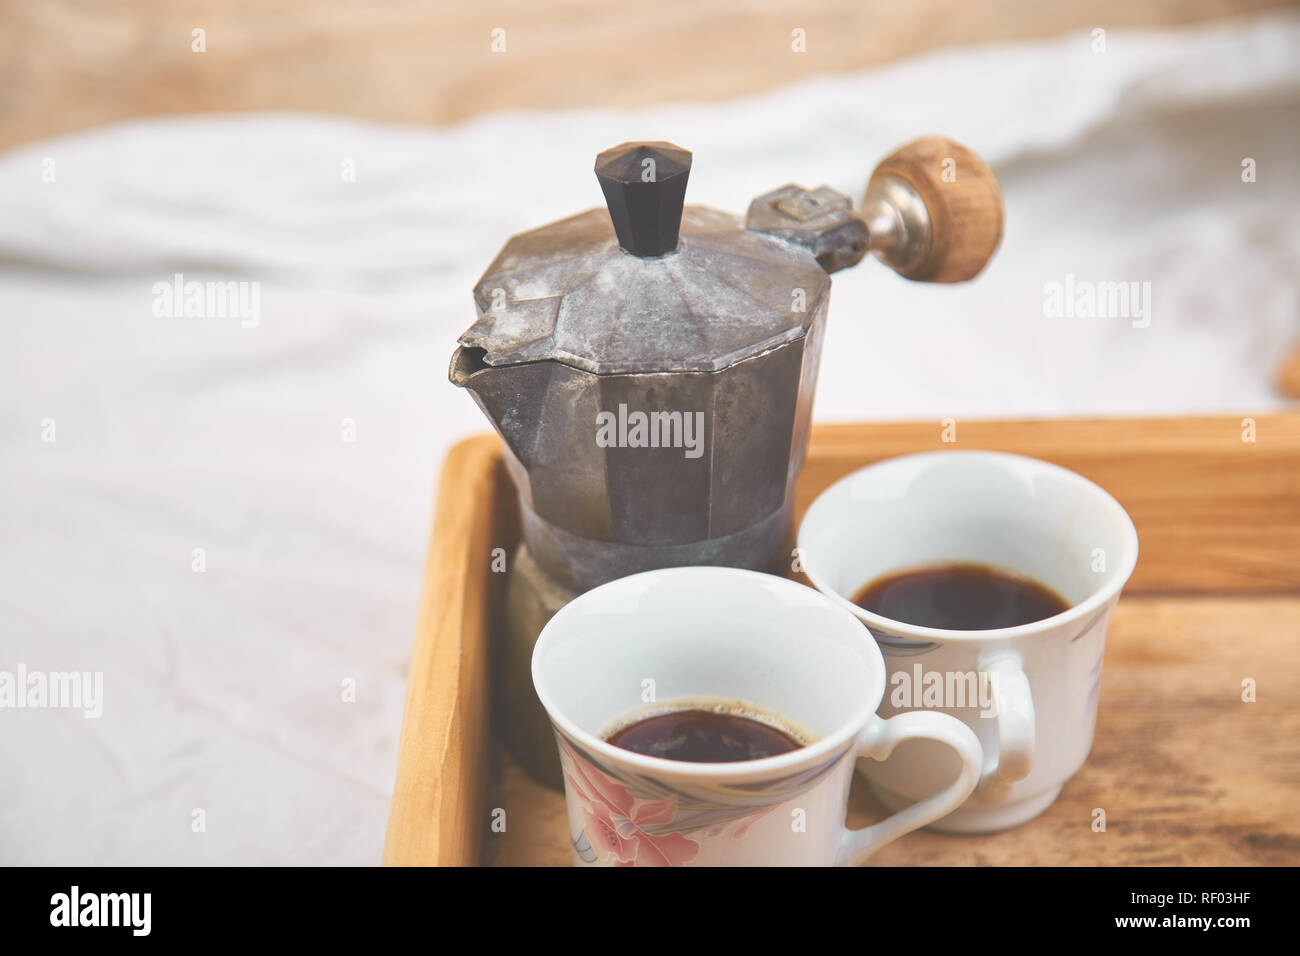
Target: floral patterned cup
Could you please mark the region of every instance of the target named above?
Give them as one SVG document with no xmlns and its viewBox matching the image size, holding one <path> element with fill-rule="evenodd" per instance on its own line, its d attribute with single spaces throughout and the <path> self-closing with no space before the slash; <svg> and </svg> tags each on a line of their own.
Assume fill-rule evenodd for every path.
<svg viewBox="0 0 1300 956">
<path fill-rule="evenodd" d="M 976 735 L 958 719 L 938 713 L 908 713 L 886 720 L 875 715 L 885 690 L 885 662 L 870 635 L 854 616 L 814 590 L 781 578 L 732 568 L 700 567 L 652 571 L 616 580 L 579 596 L 554 616 L 539 636 L 532 659 L 533 683 L 555 729 L 564 771 L 570 839 L 576 863 L 602 865 L 821 865 L 859 863 L 879 847 L 950 812 L 970 795 L 980 777 L 983 755 Z M 731 763 L 690 763 L 645 756 L 612 746 L 601 736 L 629 715 L 721 698 L 780 715 L 811 738 L 808 746 L 775 757 Z M 913 805 L 864 830 L 848 830 L 843 823 L 856 758 L 885 759 L 899 742 L 916 738 L 938 740 L 954 749 L 962 766 L 956 780 Z"/>
</svg>

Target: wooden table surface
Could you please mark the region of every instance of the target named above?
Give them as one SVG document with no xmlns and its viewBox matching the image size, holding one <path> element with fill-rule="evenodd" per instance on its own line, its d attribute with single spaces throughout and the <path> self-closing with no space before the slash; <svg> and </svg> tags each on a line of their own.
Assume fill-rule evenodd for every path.
<svg viewBox="0 0 1300 956">
<path fill-rule="evenodd" d="M 856 70 L 940 47 L 1047 37 L 1073 30 L 1190 24 L 1291 5 L 1285 0 L 992 0 L 976 4 L 950 0 L 813 0 L 657 0 L 652 5 L 629 0 L 477 0 L 186 0 L 104 0 L 100 2 L 6 0 L 0 3 L 0 147 L 129 117 L 210 111 L 294 109 L 404 122 L 443 124 L 502 109 L 613 106 L 725 98 L 782 85 L 805 76 Z M 806 31 L 806 53 L 792 51 L 792 30 Z M 492 52 L 492 30 L 505 30 L 505 52 Z M 193 30 L 205 30 L 205 53 L 192 51 Z"/>
</svg>

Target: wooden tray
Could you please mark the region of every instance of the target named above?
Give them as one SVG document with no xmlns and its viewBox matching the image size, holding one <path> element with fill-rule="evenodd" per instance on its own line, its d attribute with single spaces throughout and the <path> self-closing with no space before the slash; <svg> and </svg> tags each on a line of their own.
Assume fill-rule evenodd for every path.
<svg viewBox="0 0 1300 956">
<path fill-rule="evenodd" d="M 844 474 L 880 458 L 936 448 L 980 448 L 1013 451 L 1057 462 L 1102 484 L 1124 504 L 1136 522 L 1141 544 L 1140 561 L 1115 615 L 1106 654 L 1096 738 L 1089 760 L 1046 814 L 1020 827 L 995 835 L 957 837 L 920 831 L 877 852 L 873 864 L 1081 864 L 1300 864 L 1300 506 L 1300 413 L 1246 419 L 1222 418 L 958 423 L 956 445 L 943 444 L 938 423 L 815 427 L 796 499 L 800 516 L 815 495 Z M 495 435 L 462 441 L 449 455 L 442 474 L 414 647 L 384 857 L 385 864 L 569 864 L 563 795 L 533 782 L 492 734 L 490 714 L 490 634 L 506 575 L 490 572 L 493 548 L 512 549 L 518 537 L 516 506 Z M 850 825 L 862 827 L 885 814 L 856 783 L 850 801 Z M 1243 680 L 1256 680 L 1257 702 L 1242 702 Z M 1092 831 L 1092 810 L 1106 810 L 1106 832 Z M 505 810 L 505 832 L 494 832 L 490 824 L 496 809 Z"/>
</svg>

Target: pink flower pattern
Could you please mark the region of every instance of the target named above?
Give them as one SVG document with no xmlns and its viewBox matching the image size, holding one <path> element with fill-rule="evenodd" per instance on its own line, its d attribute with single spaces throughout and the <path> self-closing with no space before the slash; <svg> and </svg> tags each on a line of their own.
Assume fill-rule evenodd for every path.
<svg viewBox="0 0 1300 956">
<path fill-rule="evenodd" d="M 575 851 L 584 863 L 600 861 L 618 866 L 681 866 L 694 860 L 701 851 L 700 839 L 713 840 L 729 833 L 732 840 L 744 839 L 755 824 L 820 780 L 848 752 L 846 748 L 811 767 L 805 767 L 768 783 L 772 791 L 764 802 L 751 801 L 757 792 L 736 800 L 719 793 L 716 799 L 689 797 L 683 806 L 674 792 L 637 796 L 638 786 L 628 789 L 619 778 L 595 763 L 576 745 L 556 731 L 567 789 L 583 815 L 583 830 L 573 839 Z"/>
<path fill-rule="evenodd" d="M 598 857 L 619 866 L 680 866 L 692 860 L 699 853 L 699 843 L 680 833 L 649 833 L 645 828 L 671 822 L 676 814 L 676 798 L 671 796 L 656 800 L 640 800 L 583 758 L 561 736 L 561 749 L 567 783 L 580 802 L 583 812 L 587 837 Z"/>
</svg>

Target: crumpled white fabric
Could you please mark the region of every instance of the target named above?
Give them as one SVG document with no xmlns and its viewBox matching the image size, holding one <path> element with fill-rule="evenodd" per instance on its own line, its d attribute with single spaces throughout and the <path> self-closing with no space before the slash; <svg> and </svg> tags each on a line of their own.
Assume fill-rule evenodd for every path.
<svg viewBox="0 0 1300 956">
<path fill-rule="evenodd" d="M 435 474 L 450 443 L 487 425 L 469 398 L 446 381 L 454 338 L 475 319 L 469 289 L 508 235 L 602 202 L 590 165 L 596 151 L 628 139 L 670 139 L 695 151 L 688 200 L 740 212 L 754 195 L 791 181 L 859 194 L 874 163 L 906 140 L 935 131 L 965 142 L 995 164 L 1006 194 L 1007 232 L 996 261 L 975 283 L 945 288 L 908 283 L 874 262 L 836 276 L 816 411 L 818 420 L 1260 411 L 1276 406 L 1270 377 L 1300 328 L 1300 184 L 1295 161 L 1300 112 L 1300 19 L 1288 15 L 1167 32 L 1110 31 L 1100 54 L 1086 31 L 1046 42 L 943 51 L 859 75 L 825 77 L 733 102 L 638 109 L 494 115 L 442 130 L 297 115 L 206 116 L 130 122 L 0 154 L 0 304 L 4 397 L 0 412 L 0 670 L 102 671 L 104 715 L 89 720 L 70 710 L 0 710 L 0 863 L 376 863 L 382 843 Z M 1066 279 L 1151 282 L 1152 323 L 1044 317 L 1044 285 Z M 261 319 L 156 317 L 153 284 L 184 278 L 260 282 Z M 1256 160 L 1257 182 L 1242 183 L 1241 163 Z"/>
</svg>

